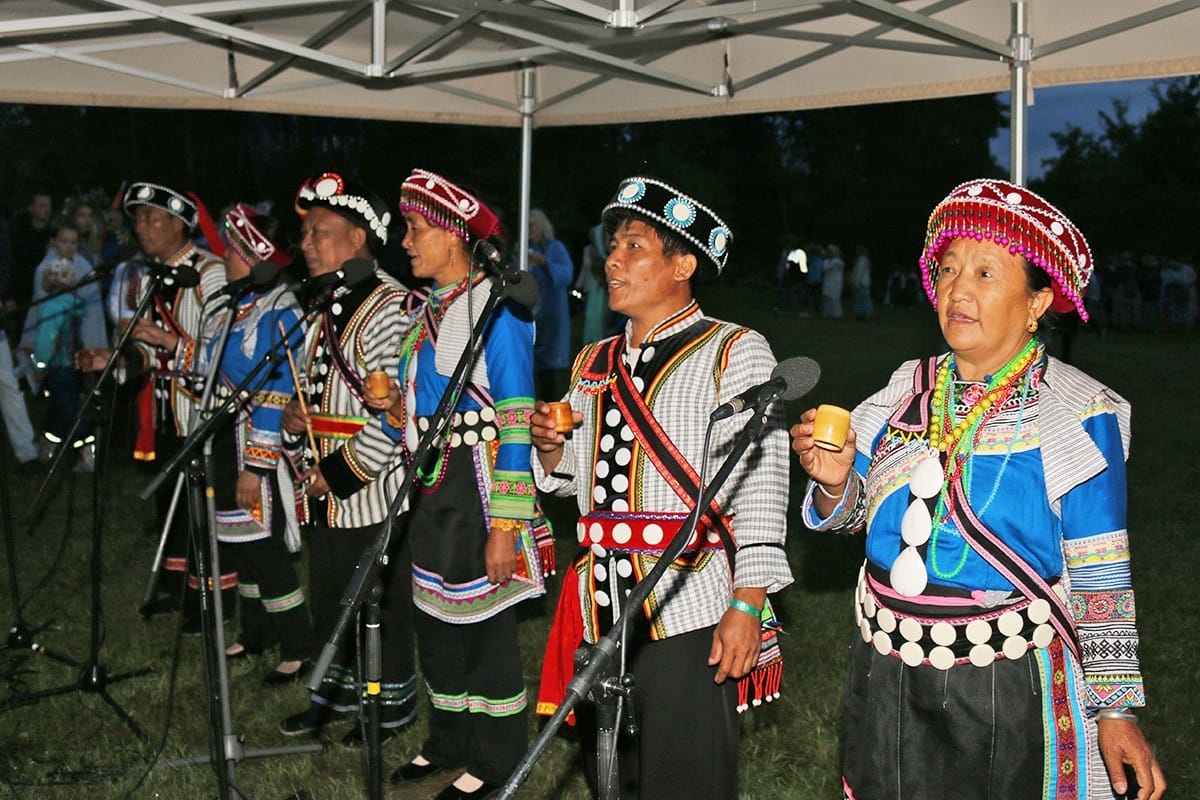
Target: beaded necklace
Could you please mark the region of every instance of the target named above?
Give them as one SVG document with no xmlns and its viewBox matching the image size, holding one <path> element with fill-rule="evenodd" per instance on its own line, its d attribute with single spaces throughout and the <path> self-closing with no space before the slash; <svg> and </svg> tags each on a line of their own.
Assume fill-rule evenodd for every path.
<svg viewBox="0 0 1200 800">
<path fill-rule="evenodd" d="M 968 493 L 971 481 L 970 459 L 978 446 L 985 424 L 995 417 L 1018 389 L 1022 388 L 1020 414 L 1022 418 L 1031 383 L 1031 369 L 1040 359 L 1042 351 L 1037 340 L 1031 339 L 1019 353 L 995 374 L 988 377 L 983 393 L 957 424 L 954 409 L 953 391 L 946 391 L 956 366 L 953 354 L 947 357 L 939 368 L 931 401 L 930 444 L 935 450 L 946 453 L 946 477 L 935 508 L 933 532 L 930 544 L 930 565 L 935 575 L 944 579 L 954 578 L 965 566 L 970 548 L 964 547 L 957 564 L 947 573 L 937 565 L 937 537 L 954 511 L 947 491 L 952 482 L 963 481 Z M 1016 436 L 1015 431 L 987 504 L 991 503 L 1014 447 Z"/>
<path fill-rule="evenodd" d="M 415 360 L 422 345 L 430 337 L 424 310 L 415 316 L 411 327 L 400 348 L 400 374 L 405 376 L 409 362 Z M 450 446 L 450 438 L 448 431 L 442 438 L 442 444 L 437 449 L 434 463 L 429 471 L 416 467 L 416 475 L 422 492 L 428 494 L 437 490 L 445 476 L 448 463 L 448 450 Z M 442 295 L 436 289 L 427 297 L 427 310 L 431 308 L 435 323 L 440 324 L 451 304 L 472 285 L 479 283 L 484 274 L 480 273 L 472 284 L 469 280 L 470 276 L 465 277 Z M 407 419 L 408 409 L 402 406 L 402 419 Z M 408 454 L 405 460 L 412 468 L 412 454 Z M 456 391 L 452 406 L 457 407 L 458 395 Z M 400 397 L 406 398 L 403 392 Z"/>
</svg>

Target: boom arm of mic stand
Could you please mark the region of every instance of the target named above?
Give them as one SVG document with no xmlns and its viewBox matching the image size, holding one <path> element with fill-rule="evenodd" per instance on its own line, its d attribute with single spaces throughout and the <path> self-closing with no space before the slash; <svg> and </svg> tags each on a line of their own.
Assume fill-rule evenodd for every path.
<svg viewBox="0 0 1200 800">
<path fill-rule="evenodd" d="M 283 348 L 288 347 L 294 333 L 315 316 L 323 304 L 317 304 L 294 322 L 281 339 L 273 344 L 268 352 L 237 386 L 232 389 L 229 397 L 190 432 L 178 451 L 139 495 L 141 499 L 148 500 L 165 480 L 170 477 L 189 456 L 192 450 L 212 432 L 214 428 L 226 418 L 236 412 L 237 408 L 267 380 L 269 374 L 261 374 L 267 366 L 277 364 L 282 357 Z"/>
<path fill-rule="evenodd" d="M 452 414 L 452 398 L 461 379 L 473 366 L 486 329 L 493 317 L 493 311 L 504 295 L 505 285 L 495 281 L 480 315 L 474 326 L 471 339 L 473 346 L 466 349 L 456 365 L 441 396 L 433 422 L 421 437 L 411 462 L 390 504 L 384 526 L 375 542 L 364 550 L 354 574 L 344 593 L 341 602 L 343 610 L 310 675 L 307 685 L 312 691 L 317 691 L 336 654 L 341 639 L 363 601 L 367 588 L 373 585 L 384 564 L 389 549 L 392 526 L 411 490 L 418 467 L 423 464 L 443 426 L 446 418 Z"/>
<path fill-rule="evenodd" d="M 591 648 L 586 665 L 578 669 L 566 687 L 567 694 L 511 776 L 500 796 L 501 800 L 512 797 L 569 714 L 579 702 L 612 667 L 622 634 L 631 612 L 638 612 L 654 587 L 691 540 L 701 515 L 710 505 L 751 443 L 758 438 L 765 426 L 767 417 L 765 408 L 752 414 L 735 441 L 733 448 L 712 480 L 702 493 L 699 500 L 650 573 L 633 587 L 625 602 L 624 611 L 605 635 Z"/>
</svg>

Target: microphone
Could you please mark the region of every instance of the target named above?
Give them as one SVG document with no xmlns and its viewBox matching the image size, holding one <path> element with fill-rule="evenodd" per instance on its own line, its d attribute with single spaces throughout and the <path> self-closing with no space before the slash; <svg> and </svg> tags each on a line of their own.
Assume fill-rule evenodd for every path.
<svg viewBox="0 0 1200 800">
<path fill-rule="evenodd" d="M 484 257 L 481 262 L 487 271 L 501 282 L 505 289 L 505 295 L 526 307 L 531 307 L 536 304 L 540 296 L 540 289 L 535 281 L 527 278 L 526 273 L 507 264 L 498 249 L 486 240 L 480 239 L 475 246 L 482 252 Z"/>
<path fill-rule="evenodd" d="M 791 358 L 777 364 L 773 370 L 771 379 L 748 389 L 715 409 L 710 416 L 710 421 L 716 421 L 728 418 L 749 408 L 758 409 L 781 397 L 786 400 L 797 399 L 811 390 L 819 380 L 820 368 L 817 362 L 807 357 L 800 356 Z"/>
<path fill-rule="evenodd" d="M 344 286 L 348 288 L 354 287 L 375 274 L 375 262 L 368 258 L 359 257 L 346 260 L 337 271 L 314 276 L 305 281 L 305 287 L 316 294 L 311 296 L 316 298 L 314 302 L 318 304 L 327 301 L 338 287 Z"/>
<path fill-rule="evenodd" d="M 142 265 L 148 268 L 151 275 L 158 280 L 160 284 L 166 287 L 175 286 L 179 288 L 192 288 L 200 284 L 200 276 L 197 270 L 191 266 L 182 264 L 175 267 L 171 267 L 156 261 L 142 261 Z"/>
<path fill-rule="evenodd" d="M 248 290 L 265 286 L 273 282 L 280 272 L 280 266 L 274 262 L 260 261 L 251 267 L 250 271 L 247 275 L 228 283 L 205 300 L 207 302 L 223 296 L 239 296 Z"/>
</svg>

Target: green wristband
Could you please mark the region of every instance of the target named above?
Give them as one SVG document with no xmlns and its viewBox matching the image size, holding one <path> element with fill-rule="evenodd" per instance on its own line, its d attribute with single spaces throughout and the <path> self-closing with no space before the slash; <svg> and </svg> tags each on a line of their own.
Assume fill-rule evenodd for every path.
<svg viewBox="0 0 1200 800">
<path fill-rule="evenodd" d="M 746 602 L 736 598 L 731 598 L 729 605 L 731 609 L 735 609 L 753 617 L 756 621 L 761 619 L 761 610 Z"/>
</svg>

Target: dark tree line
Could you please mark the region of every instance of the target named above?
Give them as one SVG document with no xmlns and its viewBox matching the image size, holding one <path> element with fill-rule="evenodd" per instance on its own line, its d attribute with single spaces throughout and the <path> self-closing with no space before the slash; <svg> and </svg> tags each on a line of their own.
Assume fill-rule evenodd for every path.
<svg viewBox="0 0 1200 800">
<path fill-rule="evenodd" d="M 989 154 L 988 141 L 1006 124 L 1005 109 L 994 94 L 968 97 L 799 112 L 641 124 L 537 129 L 534 134 L 533 203 L 545 209 L 570 249 L 578 251 L 621 176 L 646 173 L 681 185 L 725 215 L 735 234 L 731 273 L 740 277 L 770 275 L 781 247 L 791 243 L 837 243 L 848 253 L 857 243 L 869 246 L 877 270 L 914 262 L 929 209 L 950 187 L 967 178 L 1004 173 Z M 519 131 L 515 128 L 488 128 L 241 113 L 0 105 L 0 148 L 4 194 L 12 208 L 21 208 L 34 187 L 47 187 L 57 199 L 98 186 L 112 192 L 126 179 L 153 179 L 193 189 L 215 210 L 234 200 L 274 200 L 281 218 L 290 222 L 294 189 L 303 178 L 325 168 L 357 176 L 391 202 L 413 165 L 442 172 L 473 187 L 513 225 L 519 198 Z M 1060 151 L 1037 186 L 1077 216 L 1098 250 L 1131 249 L 1183 252 L 1183 235 L 1200 206 L 1200 77 L 1156 84 L 1159 106 L 1140 124 L 1129 123 L 1120 104 L 1104 117 L 1104 133 L 1094 136 L 1074 127 L 1056 135 Z"/>
<path fill-rule="evenodd" d="M 1127 104 L 1115 102 L 1111 112 L 1102 113 L 1102 132 L 1093 135 L 1074 125 L 1054 135 L 1059 155 L 1049 160 L 1043 178 L 1032 186 L 1061 204 L 1085 231 L 1096 254 L 1147 253 L 1188 259 L 1197 255 L 1193 229 L 1200 217 L 1200 75 L 1155 83 L 1151 90 L 1158 104 L 1138 124 L 1129 121 Z"/>
</svg>

